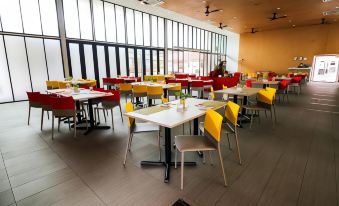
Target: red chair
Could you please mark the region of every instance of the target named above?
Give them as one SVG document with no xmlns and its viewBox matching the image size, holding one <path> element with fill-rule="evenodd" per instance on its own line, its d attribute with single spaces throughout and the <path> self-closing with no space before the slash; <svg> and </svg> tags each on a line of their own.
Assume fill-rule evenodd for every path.
<svg viewBox="0 0 339 206">
<path fill-rule="evenodd" d="M 72 97 L 55 97 L 57 98 L 53 98 L 52 105 L 52 139 L 54 139 L 54 118 L 58 118 L 58 132 L 60 129 L 60 122 L 61 118 L 67 118 L 69 122 L 69 118 L 73 118 L 74 124 L 74 137 L 76 137 L 76 114 L 78 113 L 85 112 L 81 110 L 76 110 L 75 105 L 75 103 Z M 86 122 L 86 126 L 88 130 L 87 118 L 85 116 Z M 70 130 L 70 126 L 69 124 L 69 128 Z"/>
<path fill-rule="evenodd" d="M 107 88 L 111 88 L 110 87 L 115 85 L 114 81 L 115 83 L 114 79 L 116 78 L 112 78 L 106 77 L 108 78 L 103 78 L 103 86 L 105 86 L 106 84 Z"/>
<path fill-rule="evenodd" d="M 94 91 L 105 92 L 105 89 L 103 88 L 93 88 Z"/>
<path fill-rule="evenodd" d="M 56 99 L 56 95 L 54 94 L 41 94 L 41 104 L 42 108 L 41 121 L 41 131 L 43 127 L 44 110 L 45 111 L 47 112 L 48 120 L 49 118 L 49 112 L 52 111 L 52 106 L 54 99 L 55 97 Z"/>
<path fill-rule="evenodd" d="M 185 90 L 185 93 L 187 93 L 188 87 L 188 80 L 178 79 L 177 78 L 176 83 L 180 83 L 181 84 L 181 88 Z"/>
<path fill-rule="evenodd" d="M 190 76 L 187 74 L 177 73 L 176 75 L 175 73 L 175 78 L 178 79 L 186 79 Z"/>
<path fill-rule="evenodd" d="M 86 85 L 80 85 L 80 88 L 85 89 L 90 89 L 90 86 Z"/>
<path fill-rule="evenodd" d="M 240 79 L 241 75 L 241 72 L 235 72 L 233 75 L 233 77 L 235 77 L 239 79 Z"/>
<path fill-rule="evenodd" d="M 196 78 L 196 74 L 189 74 L 188 77 L 192 78 Z"/>
<path fill-rule="evenodd" d="M 248 88 L 252 87 L 252 81 L 254 80 L 249 79 L 245 81 L 246 88 L 247 86 Z"/>
<path fill-rule="evenodd" d="M 118 90 L 107 90 L 104 92 L 111 93 L 114 95 L 103 97 L 101 100 L 101 107 L 99 106 L 94 109 L 95 119 L 95 123 L 96 121 L 96 115 L 98 115 L 98 118 L 100 122 L 99 110 L 103 110 L 105 121 L 106 122 L 105 110 L 107 113 L 109 109 L 111 112 L 112 124 L 112 128 L 114 131 L 114 124 L 113 113 L 113 109 L 118 106 L 120 110 L 122 122 L 123 122 L 122 109 L 121 110 L 120 97 L 120 91 Z"/>
<path fill-rule="evenodd" d="M 115 78 L 113 82 L 114 82 L 114 86 L 116 90 L 118 86 L 118 85 L 124 83 L 125 83 L 124 79 L 119 78 Z"/>
<path fill-rule="evenodd" d="M 280 95 L 282 95 L 282 98 L 283 102 L 286 95 L 287 99 L 287 103 L 289 101 L 288 97 L 288 93 L 289 81 L 287 80 L 283 80 L 279 82 L 279 87 L 277 91 L 277 93 L 279 97 L 279 103 L 281 98 Z"/>
<path fill-rule="evenodd" d="M 192 95 L 193 91 L 197 91 L 198 95 L 198 98 L 203 97 L 204 87 L 204 82 L 201 80 L 194 80 L 193 82 L 192 80 L 190 87 L 191 85 L 190 90 L 190 95 Z"/>
<path fill-rule="evenodd" d="M 30 118 L 31 108 L 42 108 L 41 101 L 41 96 L 40 92 L 26 92 L 28 97 L 29 105 L 28 122 L 28 126 L 30 123 Z"/>
<path fill-rule="evenodd" d="M 301 92 L 301 85 L 302 77 L 298 76 L 294 76 L 294 78 L 293 76 L 289 85 L 289 88 L 293 88 L 293 91 L 297 93 L 299 95 Z"/>
</svg>

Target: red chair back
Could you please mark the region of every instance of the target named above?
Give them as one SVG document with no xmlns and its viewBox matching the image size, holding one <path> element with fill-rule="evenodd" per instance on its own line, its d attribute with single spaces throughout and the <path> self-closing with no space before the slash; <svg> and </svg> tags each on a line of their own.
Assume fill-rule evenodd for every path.
<svg viewBox="0 0 339 206">
<path fill-rule="evenodd" d="M 91 87 L 87 85 L 80 85 L 80 88 L 87 89 L 89 89 Z"/>
<path fill-rule="evenodd" d="M 114 84 L 114 82 L 115 78 L 114 78 L 106 77 L 108 78 L 103 78 L 103 83 L 107 83 Z"/>
<path fill-rule="evenodd" d="M 105 89 L 103 88 L 93 88 L 94 91 L 105 92 Z"/>
<path fill-rule="evenodd" d="M 196 74 L 189 74 L 188 76 L 191 78 L 196 78 Z"/>
<path fill-rule="evenodd" d="M 188 80 L 184 80 L 178 79 L 177 78 L 176 83 L 181 83 L 182 88 L 183 87 L 187 87 L 188 85 Z"/>
<path fill-rule="evenodd" d="M 240 78 L 241 74 L 241 72 L 235 72 L 233 76 L 233 77 L 237 77 Z"/>
<path fill-rule="evenodd" d="M 279 82 L 279 88 L 280 90 L 284 90 L 287 89 L 289 82 L 288 80 L 283 80 Z"/>
<path fill-rule="evenodd" d="M 246 87 L 252 87 L 252 80 L 249 79 L 245 81 Z"/>
<path fill-rule="evenodd" d="M 200 76 L 196 78 L 199 78 L 197 79 L 204 80 L 209 80 L 213 79 L 208 76 Z"/>
<path fill-rule="evenodd" d="M 203 87 L 204 86 L 204 82 L 201 80 L 195 80 L 197 81 L 192 81 L 191 83 L 191 87 Z"/>
<path fill-rule="evenodd" d="M 108 90 L 104 91 L 107 93 L 111 93 L 114 95 L 103 97 L 102 100 L 107 101 L 111 101 L 120 102 L 120 91 L 118 90 Z"/>
<path fill-rule="evenodd" d="M 40 103 L 41 101 L 41 96 L 40 92 L 26 92 L 28 97 L 29 102 L 32 103 Z"/>
<path fill-rule="evenodd" d="M 56 98 L 53 98 L 52 107 L 53 110 L 75 110 L 75 106 L 74 101 L 72 97 L 60 97 Z"/>
<path fill-rule="evenodd" d="M 179 79 L 183 79 L 188 78 L 189 75 L 187 74 L 175 74 L 175 78 Z"/>
<path fill-rule="evenodd" d="M 53 103 L 55 98 L 56 98 L 56 95 L 54 94 L 41 94 L 41 104 L 45 106 L 52 106 Z"/>
<path fill-rule="evenodd" d="M 119 79 L 117 78 L 113 80 L 114 85 L 115 84 L 119 84 L 124 83 L 124 79 L 120 79 L 119 77 Z"/>
<path fill-rule="evenodd" d="M 174 79 L 167 79 L 166 83 L 167 81 L 167 85 L 169 83 L 176 83 L 178 82 Z"/>
<path fill-rule="evenodd" d="M 302 77 L 298 76 L 296 76 L 292 78 L 291 81 L 293 83 L 300 83 L 302 79 Z"/>
</svg>

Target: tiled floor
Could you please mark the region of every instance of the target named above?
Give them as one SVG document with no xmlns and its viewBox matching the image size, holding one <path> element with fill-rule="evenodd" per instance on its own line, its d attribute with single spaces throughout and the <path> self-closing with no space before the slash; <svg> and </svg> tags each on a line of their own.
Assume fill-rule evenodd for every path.
<svg viewBox="0 0 339 206">
<path fill-rule="evenodd" d="M 140 160 L 157 159 L 158 155 L 156 134 L 139 134 L 135 136 L 126 169 L 122 164 L 127 138 L 126 124 L 122 123 L 117 109 L 114 116 L 115 130 L 96 131 L 87 136 L 82 135 L 83 131 L 79 131 L 78 138 L 74 139 L 66 124 L 62 124 L 60 132 L 51 141 L 51 120 L 45 119 L 44 130 L 40 131 L 41 110 L 32 110 L 31 124 L 27 127 L 27 102 L 0 104 L 0 205 L 90 205 L 172 205 L 178 198 L 182 198 L 191 205 L 338 205 L 338 198 L 339 132 L 339 84 L 308 83 L 300 96 L 290 95 L 290 103 L 277 103 L 278 123 L 273 127 L 269 118 L 261 117 L 261 123 L 255 121 L 252 129 L 247 125 L 240 130 L 239 138 L 244 165 L 238 165 L 235 153 L 227 149 L 225 138 L 223 140 L 223 149 L 224 162 L 230 186 L 225 189 L 216 155 L 213 156 L 215 165 L 203 164 L 200 158 L 194 153 L 187 155 L 186 160 L 197 160 L 198 167 L 185 167 L 185 180 L 184 191 L 180 191 L 180 171 L 172 169 L 170 184 L 163 183 L 163 168 L 140 168 Z M 173 135 L 182 133 L 182 126 L 173 131 Z M 108 119 L 107 125 L 112 124 Z"/>
</svg>

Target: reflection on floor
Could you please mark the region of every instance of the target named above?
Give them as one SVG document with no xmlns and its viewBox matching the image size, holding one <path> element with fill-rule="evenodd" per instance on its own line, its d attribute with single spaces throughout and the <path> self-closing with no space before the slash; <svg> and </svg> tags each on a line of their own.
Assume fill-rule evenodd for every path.
<svg viewBox="0 0 339 206">
<path fill-rule="evenodd" d="M 184 191 L 180 191 L 180 170 L 172 170 L 170 184 L 163 183 L 163 168 L 140 168 L 140 160 L 156 159 L 158 155 L 156 134 L 141 134 L 135 136 L 126 169 L 122 166 L 123 156 L 127 139 L 126 125 L 122 123 L 117 109 L 114 114 L 115 130 L 96 131 L 84 137 L 81 130 L 76 140 L 66 124 L 61 124 L 61 130 L 51 141 L 51 120 L 45 119 L 44 130 L 40 132 L 40 110 L 32 110 L 31 126 L 27 126 L 27 102 L 0 105 L 0 205 L 92 205 L 171 205 L 180 198 L 192 205 L 337 205 L 338 197 L 339 134 L 338 130 L 339 120 L 339 84 L 308 83 L 303 89 L 301 96 L 290 95 L 290 103 L 277 103 L 278 123 L 273 129 L 270 119 L 261 118 L 261 123 L 255 121 L 251 131 L 248 124 L 239 132 L 240 144 L 244 162 L 242 166 L 238 165 L 236 155 L 227 148 L 225 138 L 222 139 L 224 162 L 230 184 L 229 188 L 224 188 L 218 161 L 214 161 L 214 165 L 202 164 L 202 160 L 193 153 L 186 156 L 187 160 L 197 160 L 198 167 L 186 167 Z M 182 126 L 174 130 L 173 135 L 182 133 Z M 109 117 L 106 124 L 111 125 Z M 186 125 L 186 132 L 190 128 Z"/>
</svg>

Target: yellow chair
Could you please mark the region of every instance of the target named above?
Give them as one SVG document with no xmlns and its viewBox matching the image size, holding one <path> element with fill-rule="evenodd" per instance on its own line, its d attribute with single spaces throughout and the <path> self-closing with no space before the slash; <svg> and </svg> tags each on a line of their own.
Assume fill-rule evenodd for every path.
<svg viewBox="0 0 339 206">
<path fill-rule="evenodd" d="M 96 87 L 97 83 L 97 82 L 98 81 L 94 80 L 89 79 L 89 81 L 88 79 L 86 84 L 91 87 Z"/>
<path fill-rule="evenodd" d="M 169 85 L 177 85 L 174 87 L 168 88 L 168 98 L 171 96 L 175 96 L 175 99 L 177 99 L 177 95 L 174 93 L 181 92 L 182 88 L 180 83 L 169 83 Z"/>
<path fill-rule="evenodd" d="M 69 84 L 69 83 L 61 81 L 58 82 L 59 89 L 66 89 L 67 88 L 67 84 Z"/>
<path fill-rule="evenodd" d="M 164 95 L 163 88 L 162 86 L 147 86 L 147 98 L 149 106 L 151 106 L 151 104 L 152 100 L 161 99 L 162 99 L 163 93 Z"/>
<path fill-rule="evenodd" d="M 158 139 L 159 157 L 159 161 L 161 161 L 161 155 L 160 136 L 160 128 L 159 126 L 152 123 L 146 122 L 140 123 L 136 123 L 134 118 L 128 117 L 128 139 L 126 149 L 125 156 L 123 164 L 124 166 L 126 165 L 127 155 L 131 148 L 131 147 L 133 136 L 135 133 L 150 132 L 157 132 L 158 134 Z M 125 108 L 126 113 L 133 112 L 134 110 L 133 104 L 131 102 L 127 102 L 129 103 L 126 103 Z"/>
<path fill-rule="evenodd" d="M 46 85 L 48 90 L 51 89 L 59 89 L 59 82 L 57 81 L 50 80 L 52 81 L 46 81 Z"/>
<path fill-rule="evenodd" d="M 211 92 L 210 93 L 210 97 L 208 97 L 212 100 L 216 99 L 215 98 L 215 95 L 213 87 L 210 87 Z"/>
<path fill-rule="evenodd" d="M 130 96 L 132 99 L 132 90 L 133 88 L 131 84 L 127 83 L 121 83 L 123 84 L 119 84 L 119 88 L 121 95 L 124 95 L 126 100 L 127 103 L 127 96 Z"/>
<path fill-rule="evenodd" d="M 208 151 L 209 153 L 212 151 L 218 151 L 221 165 L 224 182 L 225 186 L 227 186 L 227 182 L 223 164 L 223 161 L 221 153 L 220 142 L 221 130 L 223 117 L 215 111 L 209 109 L 206 113 L 204 124 L 204 135 L 181 135 L 175 136 L 175 144 L 177 149 L 175 153 L 175 168 L 177 168 L 177 150 L 181 152 L 181 190 L 183 190 L 184 166 L 184 152 Z M 210 156 L 211 158 L 211 153 Z"/>
<path fill-rule="evenodd" d="M 134 98 L 142 98 L 147 97 L 147 86 L 145 85 L 133 85 L 132 90 L 132 99 L 134 103 Z M 138 104 L 144 106 L 143 103 L 137 101 Z"/>
<path fill-rule="evenodd" d="M 252 127 L 253 118 L 256 113 L 260 114 L 259 113 L 260 111 L 264 111 L 266 114 L 266 111 L 269 111 L 271 115 L 271 117 L 273 124 L 277 121 L 275 107 L 273 102 L 274 100 L 275 92 L 271 92 L 274 90 L 268 91 L 265 89 L 263 89 L 259 91 L 257 97 L 257 103 L 254 105 L 246 105 L 242 107 L 246 109 L 246 111 L 251 113 L 251 117 L 250 128 Z M 273 121 L 273 114 L 275 119 Z M 260 121 L 260 116 L 259 119 Z"/>
<path fill-rule="evenodd" d="M 162 95 L 161 97 L 162 101 L 163 104 L 168 103 L 168 99 L 166 98 Z"/>
</svg>

